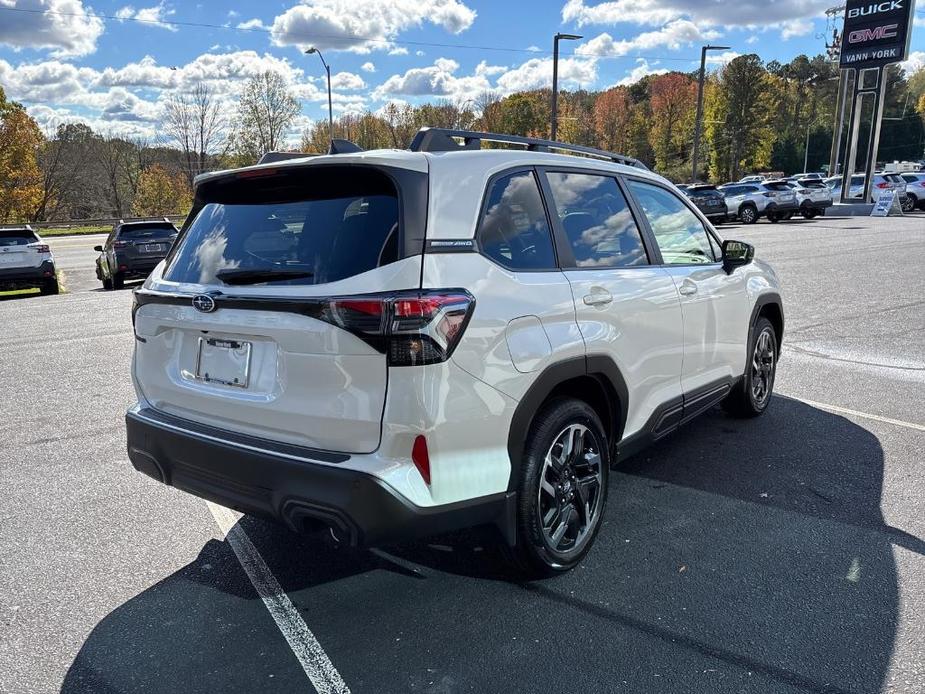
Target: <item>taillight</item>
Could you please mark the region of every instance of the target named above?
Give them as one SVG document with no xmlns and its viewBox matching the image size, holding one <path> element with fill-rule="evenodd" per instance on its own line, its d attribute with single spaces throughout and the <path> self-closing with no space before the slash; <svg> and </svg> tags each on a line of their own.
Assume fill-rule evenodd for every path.
<svg viewBox="0 0 925 694">
<path fill-rule="evenodd" d="M 887 182 L 876 183 L 876 187 L 880 189 L 889 189 L 891 186 L 891 184 Z"/>
<path fill-rule="evenodd" d="M 444 362 L 451 356 L 461 337 L 474 308 L 475 299 L 465 290 L 427 290 L 402 292 L 386 295 L 363 295 L 328 299 L 315 316 L 353 333 L 378 350 L 387 354 L 389 366 L 413 366 Z"/>
<path fill-rule="evenodd" d="M 418 435 L 415 439 L 412 450 L 412 461 L 418 470 L 426 484 L 430 485 L 431 481 L 429 455 L 426 440 L 423 435 Z"/>
<path fill-rule="evenodd" d="M 114 241 L 113 244 L 113 248 L 119 249 L 120 248 L 124 248 L 130 245 L 129 244 L 129 243 L 125 241 Z"/>
<path fill-rule="evenodd" d="M 772 198 L 774 197 L 774 194 L 770 192 L 764 192 L 763 194 L 765 197 Z"/>
<path fill-rule="evenodd" d="M 50 249 L 49 245 L 45 244 L 36 244 L 32 246 L 38 253 L 49 253 Z"/>
</svg>

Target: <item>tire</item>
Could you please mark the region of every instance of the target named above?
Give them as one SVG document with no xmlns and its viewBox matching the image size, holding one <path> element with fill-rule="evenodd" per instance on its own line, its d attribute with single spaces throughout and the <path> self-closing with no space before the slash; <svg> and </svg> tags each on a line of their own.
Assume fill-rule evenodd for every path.
<svg viewBox="0 0 925 694">
<path fill-rule="evenodd" d="M 767 214 L 768 221 L 774 224 L 778 223 L 782 219 L 779 213 L 772 213 Z"/>
<path fill-rule="evenodd" d="M 755 224 L 758 220 L 758 215 L 757 208 L 751 204 L 746 204 L 739 208 L 738 216 L 740 221 L 744 224 Z"/>
<path fill-rule="evenodd" d="M 912 212 L 915 207 L 915 200 L 907 195 L 905 202 L 901 203 L 901 208 L 904 213 Z"/>
<path fill-rule="evenodd" d="M 803 218 L 808 220 L 813 219 L 816 215 L 816 211 L 813 209 L 808 207 L 801 210 L 801 215 Z"/>
<path fill-rule="evenodd" d="M 56 278 L 51 278 L 53 279 L 46 280 L 40 289 L 40 293 L 43 295 L 58 295 L 60 290 L 58 282 Z"/>
<path fill-rule="evenodd" d="M 113 283 L 111 278 L 104 278 L 100 281 L 102 281 L 103 289 L 109 291 L 113 289 Z"/>
<path fill-rule="evenodd" d="M 112 285 L 114 289 L 119 290 L 123 289 L 124 285 L 124 274 L 120 273 L 116 273 L 111 279 Z"/>
<path fill-rule="evenodd" d="M 723 408 L 733 416 L 747 418 L 759 416 L 766 410 L 770 402 L 776 373 L 777 359 L 779 352 L 776 333 L 772 324 L 767 318 L 762 317 L 756 322 L 749 341 L 748 361 L 745 373 L 739 384 L 723 401 Z"/>
<path fill-rule="evenodd" d="M 551 401 L 542 408 L 533 421 L 526 441 L 517 498 L 517 543 L 513 551 L 516 566 L 529 578 L 547 577 L 568 571 L 582 560 L 593 544 L 600 527 L 606 501 L 609 464 L 609 448 L 604 429 L 597 415 L 589 405 L 577 399 L 559 398 Z M 567 455 L 569 441 L 573 442 L 571 456 Z"/>
</svg>

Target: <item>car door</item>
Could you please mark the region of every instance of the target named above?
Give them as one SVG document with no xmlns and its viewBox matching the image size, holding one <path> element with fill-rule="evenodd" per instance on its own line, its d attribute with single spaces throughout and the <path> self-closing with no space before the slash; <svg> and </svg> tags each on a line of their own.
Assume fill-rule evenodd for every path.
<svg viewBox="0 0 925 694">
<path fill-rule="evenodd" d="M 730 275 L 723 269 L 719 241 L 707 225 L 686 202 L 667 187 L 657 183 L 628 177 L 627 184 L 657 245 L 663 267 L 671 276 L 680 295 L 684 327 L 684 352 L 681 381 L 686 400 L 727 387 L 744 372 L 750 313 L 743 271 L 733 271 Z"/>
<path fill-rule="evenodd" d="M 597 172 L 549 168 L 543 170 L 544 188 L 555 232 L 560 266 L 571 286 L 579 328 L 589 356 L 601 355 L 611 358 L 617 365 L 627 385 L 628 400 L 624 438 L 643 429 L 658 410 L 661 416 L 673 405 L 680 409 L 681 387 L 680 379 L 684 346 L 680 299 L 670 274 L 651 262 L 640 225 L 627 201 L 625 192 L 615 176 Z"/>
</svg>

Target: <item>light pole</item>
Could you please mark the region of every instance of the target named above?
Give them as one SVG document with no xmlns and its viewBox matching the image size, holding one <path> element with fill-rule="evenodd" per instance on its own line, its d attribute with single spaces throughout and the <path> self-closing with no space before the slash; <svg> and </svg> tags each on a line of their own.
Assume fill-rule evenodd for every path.
<svg viewBox="0 0 925 694">
<path fill-rule="evenodd" d="M 708 50 L 726 50 L 731 47 L 723 46 L 703 45 L 701 51 L 701 56 L 698 83 L 698 91 L 696 117 L 692 158 L 692 173 L 691 182 L 696 183 L 698 174 L 699 152 L 703 115 L 703 95 L 705 75 L 706 54 Z"/>
<path fill-rule="evenodd" d="M 554 37 L 553 66 L 551 105 L 551 122 L 550 139 L 555 141 L 557 132 L 557 101 L 558 87 L 557 83 L 559 42 L 561 40 L 581 40 L 583 36 L 574 34 L 556 33 Z"/>
<path fill-rule="evenodd" d="M 331 82 L 331 76 L 330 67 L 324 59 L 320 51 L 314 47 L 310 47 L 305 52 L 305 54 L 310 54 L 317 53 L 326 71 L 327 81 L 328 100 L 329 110 L 329 138 L 333 147 L 334 133 L 332 101 Z"/>
</svg>

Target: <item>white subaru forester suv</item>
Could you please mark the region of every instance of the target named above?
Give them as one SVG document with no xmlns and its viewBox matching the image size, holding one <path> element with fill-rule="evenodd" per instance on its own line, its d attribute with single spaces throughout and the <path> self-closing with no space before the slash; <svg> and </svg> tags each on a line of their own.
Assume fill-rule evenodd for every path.
<svg viewBox="0 0 925 694">
<path fill-rule="evenodd" d="M 611 466 L 718 403 L 740 417 L 762 414 L 770 400 L 784 324 L 778 279 L 745 242 L 722 241 L 700 212 L 668 182 L 627 157 L 558 143 L 485 133 L 423 129 L 408 150 L 363 151 L 341 140 L 331 144 L 334 153 L 203 175 L 197 179 L 194 207 L 168 257 L 135 293 L 133 374 L 138 401 L 127 414 L 128 451 L 135 468 L 164 483 L 248 513 L 270 517 L 302 532 L 326 529 L 345 544 L 371 545 L 485 524 L 496 526 L 521 568 L 536 576 L 570 569 L 588 552 L 602 521 Z M 480 149 L 483 139 L 524 146 L 520 149 Z"/>
</svg>

